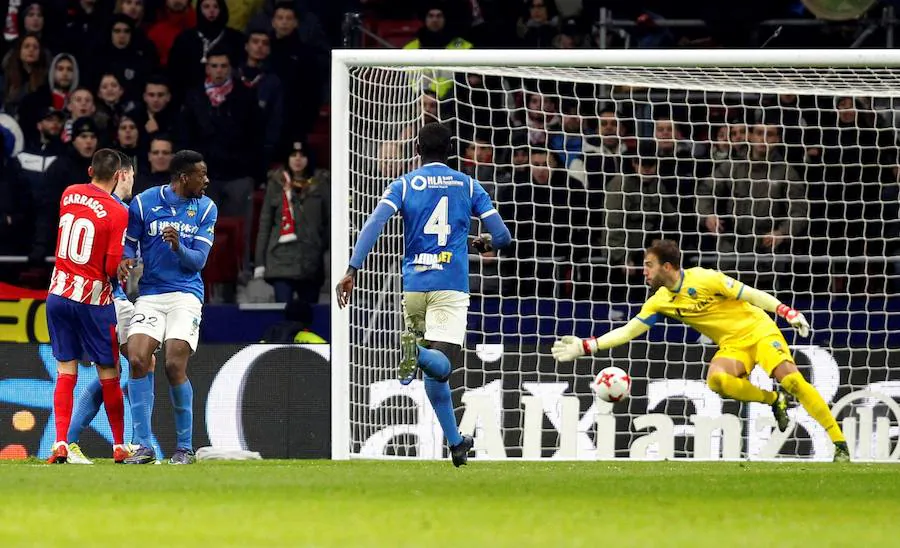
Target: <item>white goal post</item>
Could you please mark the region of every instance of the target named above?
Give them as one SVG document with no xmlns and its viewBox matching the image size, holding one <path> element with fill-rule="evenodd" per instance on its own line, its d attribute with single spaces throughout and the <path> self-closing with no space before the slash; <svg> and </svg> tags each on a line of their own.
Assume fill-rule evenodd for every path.
<svg viewBox="0 0 900 548">
<path fill-rule="evenodd" d="M 652 237 L 673 237 L 684 247 L 686 264 L 717 268 L 778 295 L 810 316 L 814 337 L 802 341 L 785 331 L 801 370 L 832 407 L 858 460 L 900 460 L 900 324 L 895 317 L 900 309 L 900 210 L 900 50 L 334 50 L 332 51 L 332 157 L 331 281 L 342 279 L 358 233 L 392 178 L 416 166 L 415 132 L 423 123 L 436 119 L 452 128 L 456 145 L 454 162 L 484 182 L 512 231 L 517 246 L 492 261 L 470 256 L 472 298 L 465 362 L 450 378 L 460 430 L 476 435 L 475 459 L 690 459 L 831 460 L 831 445 L 823 430 L 799 407 L 791 409 L 792 428 L 779 434 L 767 406 L 723 400 L 706 386 L 703 373 L 715 347 L 674 321 L 656 325 L 646 337 L 576 364 L 554 364 L 548 346 L 557 334 L 599 334 L 626 322 L 647 295 L 631 266 Z M 395 378 L 402 324 L 400 266 L 403 248 L 401 223 L 395 215 L 362 268 L 349 308 L 331 307 L 332 458 L 446 458 L 448 452 L 419 380 L 403 388 Z M 595 401 L 588 388 L 594 373 L 615 363 L 635 378 L 631 400 L 615 406 Z M 757 368 L 750 380 L 766 389 L 773 385 Z"/>
</svg>

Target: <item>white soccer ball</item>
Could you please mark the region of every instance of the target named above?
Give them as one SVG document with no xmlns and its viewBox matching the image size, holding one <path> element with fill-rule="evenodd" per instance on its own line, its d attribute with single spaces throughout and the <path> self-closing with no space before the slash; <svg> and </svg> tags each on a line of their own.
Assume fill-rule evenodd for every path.
<svg viewBox="0 0 900 548">
<path fill-rule="evenodd" d="M 627 399 L 630 394 L 631 384 L 631 378 L 625 371 L 617 367 L 611 366 L 605 368 L 599 372 L 592 383 L 591 387 L 597 398 L 603 401 L 611 403 L 619 402 Z"/>
</svg>

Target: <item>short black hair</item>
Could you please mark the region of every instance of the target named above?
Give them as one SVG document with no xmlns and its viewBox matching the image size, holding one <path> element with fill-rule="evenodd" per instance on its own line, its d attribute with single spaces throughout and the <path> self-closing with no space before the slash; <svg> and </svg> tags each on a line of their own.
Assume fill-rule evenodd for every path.
<svg viewBox="0 0 900 548">
<path fill-rule="evenodd" d="M 121 151 L 117 151 L 120 161 L 120 165 L 119 170 L 123 170 L 128 169 L 134 170 L 135 168 L 134 164 L 132 160 L 128 155 Z"/>
<path fill-rule="evenodd" d="M 206 57 L 207 62 L 213 57 L 223 56 L 227 58 L 231 66 L 235 66 L 231 58 L 230 53 L 224 46 L 216 45 L 207 52 Z"/>
<path fill-rule="evenodd" d="M 164 86 L 168 89 L 172 89 L 171 88 L 169 81 L 165 75 L 161 74 L 154 74 L 146 79 L 144 88 L 146 91 L 146 86 L 151 85 L 157 85 Z"/>
<path fill-rule="evenodd" d="M 152 149 L 152 143 L 155 141 L 162 141 L 170 143 L 174 146 L 174 141 L 172 137 L 165 133 L 161 132 L 156 132 L 158 133 L 153 134 L 150 140 L 150 144 Z"/>
<path fill-rule="evenodd" d="M 246 31 L 245 44 L 250 42 L 252 35 L 261 35 L 265 36 L 271 40 L 269 36 L 269 32 L 262 28 L 258 27 L 254 27 Z"/>
<path fill-rule="evenodd" d="M 425 125 L 419 130 L 418 137 L 418 141 L 419 153 L 421 157 L 426 158 L 435 159 L 433 158 L 445 159 L 449 156 L 451 147 L 451 134 L 448 128 L 442 124 L 437 122 L 433 122 Z"/>
<path fill-rule="evenodd" d="M 172 158 L 170 166 L 170 171 L 173 180 L 190 173 L 196 164 L 204 161 L 202 154 L 192 150 L 182 150 L 175 153 Z"/>
<path fill-rule="evenodd" d="M 674 240 L 664 239 L 659 239 L 653 241 L 650 247 L 645 252 L 652 253 L 658 260 L 660 264 L 670 263 L 674 268 L 679 269 L 681 266 L 681 252 L 678 245 Z"/>
<path fill-rule="evenodd" d="M 116 150 L 105 148 L 99 150 L 94 153 L 91 164 L 95 179 L 102 181 L 111 181 L 116 172 L 123 168 L 123 155 Z"/>
</svg>

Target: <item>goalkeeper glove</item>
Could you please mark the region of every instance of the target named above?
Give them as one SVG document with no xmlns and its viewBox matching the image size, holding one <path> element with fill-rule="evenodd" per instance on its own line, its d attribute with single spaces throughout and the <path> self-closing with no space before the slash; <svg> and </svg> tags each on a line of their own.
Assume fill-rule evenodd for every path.
<svg viewBox="0 0 900 548">
<path fill-rule="evenodd" d="M 551 351 L 553 356 L 557 361 L 562 362 L 572 361 L 584 355 L 592 355 L 597 349 L 596 338 L 581 339 L 574 336 L 564 336 L 553 344 Z"/>
<path fill-rule="evenodd" d="M 810 326 L 803 314 L 792 308 L 784 304 L 780 304 L 776 309 L 776 314 L 785 319 L 800 336 L 806 338 L 809 334 Z"/>
</svg>

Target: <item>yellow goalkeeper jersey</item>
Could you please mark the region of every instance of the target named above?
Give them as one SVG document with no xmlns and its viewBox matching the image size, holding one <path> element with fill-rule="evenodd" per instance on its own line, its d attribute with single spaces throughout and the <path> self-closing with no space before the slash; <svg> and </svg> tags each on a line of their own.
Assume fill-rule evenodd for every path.
<svg viewBox="0 0 900 548">
<path fill-rule="evenodd" d="M 744 284 L 718 271 L 697 267 L 683 270 L 680 282 L 673 292 L 664 286 L 645 302 L 637 318 L 648 325 L 653 325 L 661 315 L 679 320 L 713 340 L 716 344 L 741 347 L 753 344 L 762 337 L 773 333 L 780 333 L 773 319 L 763 310 L 740 299 Z"/>
</svg>

